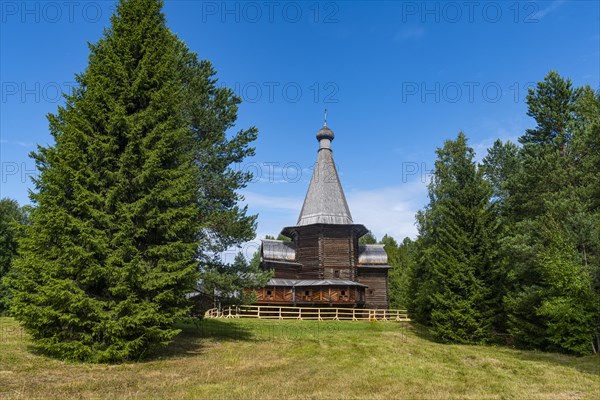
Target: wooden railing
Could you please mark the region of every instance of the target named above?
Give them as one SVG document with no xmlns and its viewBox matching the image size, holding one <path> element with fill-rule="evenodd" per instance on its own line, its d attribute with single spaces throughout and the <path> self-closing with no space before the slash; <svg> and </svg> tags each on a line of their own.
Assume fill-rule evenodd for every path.
<svg viewBox="0 0 600 400">
<path fill-rule="evenodd" d="M 301 307 L 244 305 L 225 307 L 220 309 L 216 308 L 210 309 L 205 312 L 205 318 L 247 318 L 270 319 L 278 319 L 283 320 L 287 319 L 306 320 L 350 320 L 354 321 L 363 320 L 381 320 L 404 321 L 410 321 L 406 310 L 388 309 L 366 309 L 344 308 L 333 308 L 329 307 L 325 308 Z"/>
</svg>

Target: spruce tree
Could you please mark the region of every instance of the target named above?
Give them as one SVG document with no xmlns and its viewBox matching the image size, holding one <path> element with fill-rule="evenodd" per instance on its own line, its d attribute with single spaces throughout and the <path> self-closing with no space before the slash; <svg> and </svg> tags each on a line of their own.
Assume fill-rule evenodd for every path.
<svg viewBox="0 0 600 400">
<path fill-rule="evenodd" d="M 172 324 L 191 308 L 185 294 L 195 290 L 199 277 L 198 261 L 206 254 L 250 237 L 253 233 L 255 217 L 245 215 L 245 209 L 238 207 L 236 189 L 243 187 L 250 177 L 229 167 L 253 152 L 247 145 L 256 137 L 256 129 L 243 130 L 228 140 L 224 132 L 234 124 L 239 100 L 229 89 L 216 87 L 215 73 L 209 62 L 200 62 L 166 26 L 161 0 L 121 0 L 100 42 L 90 45 L 89 63 L 85 71 L 76 76 L 79 87 L 66 97 L 66 104 L 48 118 L 55 143 L 32 154 L 40 172 L 31 198 L 36 206 L 20 243 L 21 256 L 15 263 L 15 276 L 8 281 L 14 293 L 13 312 L 43 351 L 62 358 L 105 362 L 138 359 L 156 347 L 169 343 L 178 332 Z"/>
<path fill-rule="evenodd" d="M 504 206 L 511 194 L 509 189 L 508 180 L 517 173 L 520 167 L 519 147 L 510 141 L 504 143 L 499 139 L 494 142 L 492 147 L 488 149 L 488 154 L 483 158 L 481 166 L 485 177 L 491 184 L 493 191 L 492 201 L 496 204 L 495 211 L 501 213 L 505 210 Z"/>
<path fill-rule="evenodd" d="M 496 236 L 497 244 L 489 256 L 488 278 L 492 283 L 489 304 L 493 311 L 493 326 L 495 331 L 503 334 L 507 334 L 507 314 L 504 302 L 506 294 L 511 290 L 511 283 L 508 272 L 512 267 L 512 262 L 516 259 L 515 255 L 519 252 L 513 247 L 521 244 L 516 233 L 514 216 L 507 205 L 512 203 L 513 190 L 510 184 L 512 179 L 519 173 L 522 166 L 520 148 L 515 144 L 509 141 L 504 143 L 500 140 L 496 140 L 482 161 L 481 167 L 485 177 L 491 184 L 493 191 L 493 195 L 491 199 L 491 210 L 495 216 L 497 228 Z"/>
<path fill-rule="evenodd" d="M 413 287 L 417 292 L 413 301 L 411 313 L 416 313 L 418 320 L 429 324 L 435 337 L 442 342 L 478 342 L 486 339 L 490 333 L 492 313 L 487 301 L 490 295 L 488 276 L 489 256 L 493 249 L 494 218 L 488 206 L 492 191 L 488 182 L 483 179 L 483 174 L 473 160 L 474 152 L 468 145 L 464 134 L 460 133 L 455 141 L 446 141 L 443 148 L 437 150 L 437 159 L 429 191 L 429 205 L 418 217 L 421 253 L 413 275 Z"/>
</svg>

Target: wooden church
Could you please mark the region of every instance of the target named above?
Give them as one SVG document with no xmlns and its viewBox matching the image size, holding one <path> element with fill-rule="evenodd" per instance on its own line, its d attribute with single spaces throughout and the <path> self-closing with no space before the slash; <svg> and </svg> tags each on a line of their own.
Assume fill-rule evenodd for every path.
<svg viewBox="0 0 600 400">
<path fill-rule="evenodd" d="M 261 268 L 274 271 L 274 276 L 263 289 L 257 290 L 257 304 L 261 305 L 372 308 L 389 308 L 388 275 L 387 255 L 382 245 L 362 245 L 358 243 L 360 237 L 369 232 L 364 225 L 354 224 L 335 165 L 331 145 L 335 135 L 326 122 L 316 135 L 319 145 L 317 159 L 310 184 L 296 225 L 283 228 L 281 233 L 292 241 L 272 240 L 261 240 Z"/>
</svg>

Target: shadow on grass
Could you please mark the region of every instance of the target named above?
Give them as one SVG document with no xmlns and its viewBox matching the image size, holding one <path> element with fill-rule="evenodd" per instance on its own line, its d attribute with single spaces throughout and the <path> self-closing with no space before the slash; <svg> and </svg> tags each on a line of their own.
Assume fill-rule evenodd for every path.
<svg viewBox="0 0 600 400">
<path fill-rule="evenodd" d="M 411 321 L 409 326 L 412 333 L 413 333 L 419 338 L 430 342 L 439 344 L 440 342 L 436 340 L 427 327 L 418 323 Z"/>
<path fill-rule="evenodd" d="M 246 327 L 231 320 L 226 321 L 217 319 L 207 319 L 190 318 L 179 321 L 175 327 L 182 330 L 182 334 L 191 335 L 202 338 L 209 338 L 223 340 L 249 340 L 253 338 L 253 332 Z"/>
<path fill-rule="evenodd" d="M 474 345 L 492 349 L 501 349 L 510 351 L 511 356 L 523 361 L 530 361 L 542 363 L 552 366 L 558 366 L 575 369 L 580 372 L 600 376 L 600 354 L 586 356 L 580 357 L 572 355 L 520 348 L 505 344 L 495 343 L 487 344 Z M 427 327 L 414 322 L 411 322 L 411 331 L 418 337 L 429 342 L 444 345 L 440 341 L 436 340 Z M 460 346 L 460 344 L 452 344 L 455 346 Z"/>
<path fill-rule="evenodd" d="M 254 339 L 253 332 L 238 324 L 212 319 L 201 319 L 189 318 L 179 322 L 174 326 L 181 331 L 170 344 L 165 347 L 154 350 L 144 361 L 177 357 L 192 357 L 202 353 L 204 349 L 203 340 L 210 339 L 218 341 L 246 341 Z"/>
<path fill-rule="evenodd" d="M 576 356 L 558 353 L 553 353 L 529 350 L 514 350 L 514 356 L 524 361 L 532 361 L 549 365 L 575 369 L 580 372 L 593 375 L 600 376 L 600 355 Z"/>
<path fill-rule="evenodd" d="M 206 338 L 218 341 L 247 340 L 256 340 L 255 333 L 238 324 L 216 320 L 185 319 L 177 323 L 174 327 L 182 331 L 167 346 L 154 348 L 136 360 L 132 359 L 120 362 L 111 362 L 107 364 L 114 364 L 144 362 L 154 361 L 164 359 L 186 357 L 193 357 L 203 353 L 206 343 Z M 76 364 L 85 364 L 89 362 L 74 360 L 65 360 L 58 356 L 45 351 L 33 341 L 29 341 L 29 337 L 21 327 L 13 323 L 11 335 L 5 333 L 0 338 L 22 341 L 27 340 L 25 349 L 33 355 Z M 15 332 L 19 332 L 21 336 L 17 337 Z"/>
<path fill-rule="evenodd" d="M 122 361 L 108 362 L 112 364 L 146 362 L 185 357 L 195 357 L 202 354 L 212 342 L 245 341 L 259 342 L 268 341 L 278 341 L 319 340 L 335 338 L 340 332 L 339 323 L 327 324 L 302 321 L 259 321 L 187 318 L 178 322 L 174 327 L 182 331 L 167 346 L 154 348 L 143 355 L 138 359 L 133 359 Z M 27 351 L 34 355 L 62 361 L 60 357 L 46 352 L 33 342 L 26 344 Z M 66 360 L 75 364 L 88 362 L 73 360 Z"/>
</svg>

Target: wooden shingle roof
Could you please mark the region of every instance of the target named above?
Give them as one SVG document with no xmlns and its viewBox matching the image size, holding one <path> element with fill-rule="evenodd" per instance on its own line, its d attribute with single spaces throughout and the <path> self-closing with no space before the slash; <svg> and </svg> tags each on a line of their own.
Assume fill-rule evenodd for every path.
<svg viewBox="0 0 600 400">
<path fill-rule="evenodd" d="M 334 134 L 328 127 L 324 126 L 317 134 L 317 138 L 319 141 L 319 147 L 317 159 L 311 180 L 297 224 L 297 226 L 316 224 L 338 224 L 349 225 L 353 223 L 349 208 L 342 188 L 334 161 L 331 146 L 331 142 L 334 138 Z"/>
<path fill-rule="evenodd" d="M 261 248 L 262 256 L 265 261 L 283 261 L 294 262 L 296 258 L 296 246 L 294 242 L 278 240 L 263 239 Z"/>
<path fill-rule="evenodd" d="M 359 265 L 376 265 L 387 266 L 388 259 L 387 254 L 384 248 L 384 245 L 378 244 L 370 244 L 366 245 L 359 245 L 358 254 L 358 261 Z"/>
</svg>

